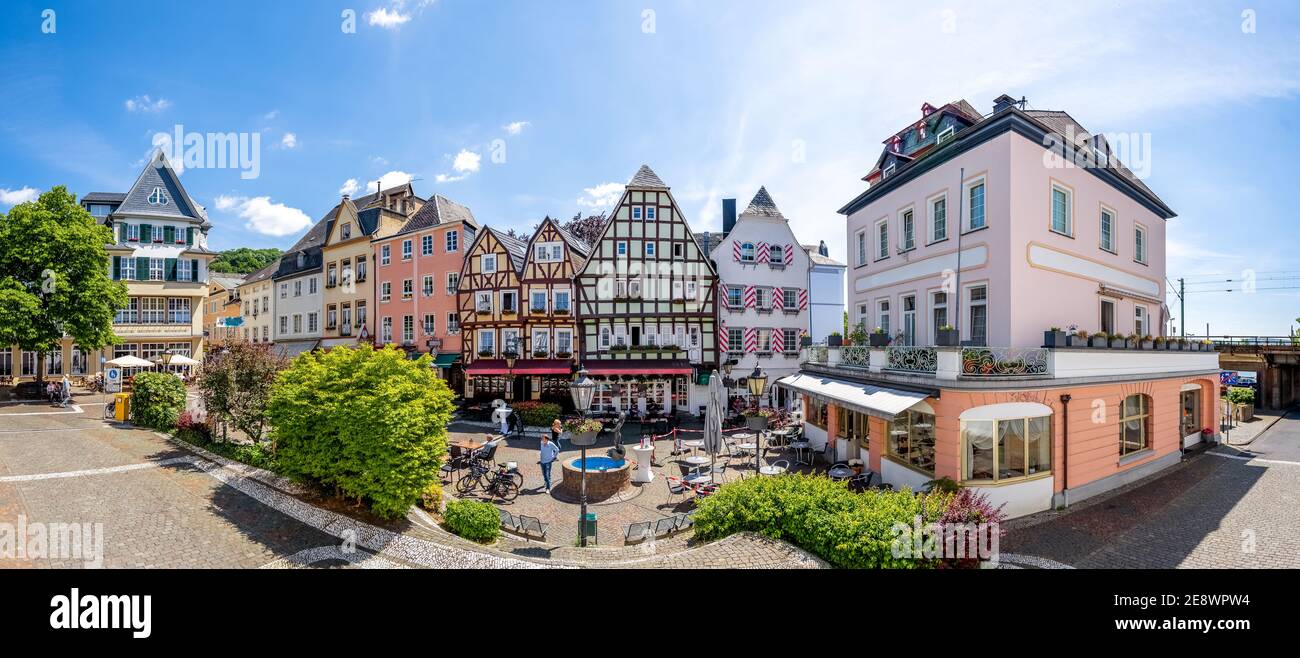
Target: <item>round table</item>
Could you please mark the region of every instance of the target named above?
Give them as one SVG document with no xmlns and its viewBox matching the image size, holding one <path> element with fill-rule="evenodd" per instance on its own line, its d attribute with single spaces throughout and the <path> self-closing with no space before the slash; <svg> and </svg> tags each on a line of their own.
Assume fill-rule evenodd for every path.
<svg viewBox="0 0 1300 658">
<path fill-rule="evenodd" d="M 731 439 L 738 441 L 747 441 L 755 438 L 755 434 L 743 432 L 740 432 L 729 435 Z"/>
<path fill-rule="evenodd" d="M 758 470 L 761 475 L 775 476 L 786 472 L 786 468 L 782 467 L 769 465 L 764 465 Z"/>
<path fill-rule="evenodd" d="M 690 448 L 693 452 L 699 449 L 704 447 L 704 441 L 699 439 L 693 439 L 691 440 L 682 440 L 681 445 L 685 448 Z"/>
<path fill-rule="evenodd" d="M 639 483 L 648 483 L 653 481 L 654 475 L 651 469 L 654 449 L 653 446 L 642 447 L 637 446 L 632 448 L 632 451 L 635 456 L 637 464 L 637 468 L 634 472 L 632 480 Z"/>
<path fill-rule="evenodd" d="M 810 443 L 807 441 L 794 441 L 790 443 L 790 448 L 796 451 L 796 462 L 802 464 L 808 464 L 809 462 L 805 461 L 803 457 L 804 452 L 810 448 Z"/>
<path fill-rule="evenodd" d="M 708 474 L 697 474 L 684 478 L 683 481 L 692 485 L 707 484 L 712 482 L 712 477 Z"/>
<path fill-rule="evenodd" d="M 854 473 L 851 469 L 844 467 L 837 467 L 827 471 L 827 476 L 834 480 L 839 480 L 846 479 L 852 476 Z"/>
<path fill-rule="evenodd" d="M 698 455 L 685 458 L 683 461 L 691 465 L 696 472 L 701 468 L 707 465 L 712 461 L 712 457 Z"/>
</svg>

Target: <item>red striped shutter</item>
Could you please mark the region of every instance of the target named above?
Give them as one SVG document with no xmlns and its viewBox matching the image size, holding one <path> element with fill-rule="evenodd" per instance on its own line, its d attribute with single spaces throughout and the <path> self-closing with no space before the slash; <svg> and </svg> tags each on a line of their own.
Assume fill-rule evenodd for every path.
<svg viewBox="0 0 1300 658">
<path fill-rule="evenodd" d="M 757 254 L 756 261 L 759 263 L 769 263 L 770 259 L 770 245 L 767 243 L 759 243 L 757 246 Z"/>
<path fill-rule="evenodd" d="M 753 327 L 745 329 L 745 351 L 749 353 L 754 353 L 758 351 L 758 329 Z"/>
<path fill-rule="evenodd" d="M 741 246 L 739 242 L 733 240 L 733 259 L 736 263 L 741 261 Z"/>
<path fill-rule="evenodd" d="M 745 296 L 744 300 L 745 304 L 745 308 L 755 308 L 757 298 L 755 286 L 747 286 L 745 290 Z"/>
<path fill-rule="evenodd" d="M 729 342 L 728 331 L 725 320 L 720 320 L 718 338 L 719 349 L 721 352 L 725 352 L 729 351 Z"/>
<path fill-rule="evenodd" d="M 772 308 L 775 310 L 783 310 L 784 306 L 783 292 L 783 288 L 779 287 L 774 287 L 772 293 Z"/>
<path fill-rule="evenodd" d="M 774 353 L 779 353 L 784 351 L 784 330 L 779 328 L 772 330 L 771 343 L 771 351 Z"/>
<path fill-rule="evenodd" d="M 808 310 L 808 291 L 805 289 L 800 289 L 799 294 L 799 306 L 800 310 Z"/>
<path fill-rule="evenodd" d="M 786 244 L 784 252 L 785 264 L 789 266 L 793 265 L 793 261 L 794 245 Z"/>
</svg>

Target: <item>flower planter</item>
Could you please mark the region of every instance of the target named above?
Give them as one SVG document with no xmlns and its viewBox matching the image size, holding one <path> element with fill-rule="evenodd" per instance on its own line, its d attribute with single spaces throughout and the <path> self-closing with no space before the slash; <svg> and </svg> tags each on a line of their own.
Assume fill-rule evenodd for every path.
<svg viewBox="0 0 1300 658">
<path fill-rule="evenodd" d="M 939 346 L 957 346 L 959 343 L 959 338 L 958 331 L 954 329 L 940 329 L 936 331 L 936 344 Z"/>
<path fill-rule="evenodd" d="M 804 348 L 812 346 L 812 336 L 805 336 L 800 338 L 800 347 Z"/>
<path fill-rule="evenodd" d="M 1141 349 L 1149 350 L 1155 349 L 1154 341 L 1147 340 L 1143 340 L 1141 343 Z"/>
<path fill-rule="evenodd" d="M 766 430 L 769 426 L 769 418 L 764 416 L 745 416 L 745 419 L 747 428 L 754 430 Z"/>
<path fill-rule="evenodd" d="M 1105 336 L 1093 336 L 1088 339 L 1088 345 L 1093 348 L 1109 348 L 1109 338 Z"/>
<path fill-rule="evenodd" d="M 1111 338 L 1109 342 L 1110 349 L 1128 349 L 1128 340 L 1124 338 Z"/>
<path fill-rule="evenodd" d="M 869 343 L 871 347 L 882 347 L 887 346 L 890 342 L 889 335 L 872 333 L 869 337 Z"/>
<path fill-rule="evenodd" d="M 842 336 L 836 335 L 830 335 L 827 340 L 827 345 L 830 347 L 841 347 L 843 340 Z"/>
<path fill-rule="evenodd" d="M 1058 348 L 1066 346 L 1066 334 L 1062 331 L 1054 331 L 1050 330 L 1044 332 L 1044 338 L 1043 347 L 1050 348 Z"/>
<path fill-rule="evenodd" d="M 570 434 L 570 442 L 572 445 L 581 447 L 594 445 L 596 443 L 598 432 L 575 432 Z"/>
</svg>

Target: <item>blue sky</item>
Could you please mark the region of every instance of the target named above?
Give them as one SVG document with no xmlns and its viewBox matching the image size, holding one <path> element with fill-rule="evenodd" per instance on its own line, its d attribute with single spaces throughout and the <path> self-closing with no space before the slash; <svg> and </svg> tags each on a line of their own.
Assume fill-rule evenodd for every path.
<svg viewBox="0 0 1300 658">
<path fill-rule="evenodd" d="M 236 169 L 188 169 L 183 184 L 213 218 L 212 247 L 288 246 L 347 189 L 414 176 L 417 194 L 439 193 L 470 206 L 481 223 L 525 229 L 546 214 L 564 217 L 599 206 L 644 162 L 670 185 L 696 230 L 718 228 L 722 197 L 748 199 L 765 184 L 803 242 L 825 240 L 842 260 L 846 241 L 838 208 L 860 191 L 885 137 L 918 117 L 920 105 L 965 98 L 985 113 L 1000 92 L 1028 98 L 1031 108 L 1067 110 L 1093 132 L 1150 134 L 1151 168 L 1146 181 L 1180 216 L 1169 223 L 1169 274 L 1199 281 L 1256 273 L 1256 293 L 1190 293 L 1189 332 L 1285 334 L 1300 314 L 1300 290 L 1271 291 L 1270 272 L 1300 273 L 1300 236 L 1291 228 L 1296 157 L 1300 143 L 1300 11 L 1284 3 L 1251 3 L 1253 16 L 1230 3 L 836 3 L 618 0 L 334 2 L 9 2 L 0 9 L 0 209 L 58 183 L 76 191 L 126 191 L 159 132 L 258 132 L 261 137 L 259 177 L 245 181 Z M 42 31 L 44 9 L 54 10 L 54 33 Z M 342 30 L 347 9 L 356 16 L 354 33 Z"/>
</svg>

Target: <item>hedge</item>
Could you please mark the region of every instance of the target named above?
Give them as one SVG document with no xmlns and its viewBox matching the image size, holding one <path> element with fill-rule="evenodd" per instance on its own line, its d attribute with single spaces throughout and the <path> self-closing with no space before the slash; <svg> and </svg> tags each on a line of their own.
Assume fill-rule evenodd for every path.
<svg viewBox="0 0 1300 658">
<path fill-rule="evenodd" d="M 500 515 L 493 505 L 486 502 L 470 500 L 454 500 L 447 503 L 443 516 L 447 529 L 457 535 L 481 543 L 491 543 L 498 538 L 500 531 Z"/>
<path fill-rule="evenodd" d="M 557 404 L 535 401 L 523 401 L 515 403 L 512 407 L 524 425 L 538 427 L 549 427 L 555 419 L 559 417 L 562 411 L 561 407 Z"/>
<path fill-rule="evenodd" d="M 131 419 L 134 424 L 161 430 L 169 430 L 175 427 L 180 416 L 185 407 L 186 390 L 182 381 L 172 373 L 144 372 L 134 375 L 130 403 Z"/>
</svg>

